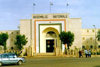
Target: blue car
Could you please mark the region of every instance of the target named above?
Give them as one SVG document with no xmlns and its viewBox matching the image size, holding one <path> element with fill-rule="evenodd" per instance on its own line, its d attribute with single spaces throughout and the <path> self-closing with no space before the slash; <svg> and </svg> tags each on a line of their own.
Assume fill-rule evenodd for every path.
<svg viewBox="0 0 100 67">
<path fill-rule="evenodd" d="M 0 54 L 0 66 L 2 66 L 2 64 L 16 64 L 20 65 L 24 62 L 25 62 L 24 58 L 21 58 L 17 57 L 17 55 L 13 53 L 3 53 L 5 54 Z"/>
</svg>

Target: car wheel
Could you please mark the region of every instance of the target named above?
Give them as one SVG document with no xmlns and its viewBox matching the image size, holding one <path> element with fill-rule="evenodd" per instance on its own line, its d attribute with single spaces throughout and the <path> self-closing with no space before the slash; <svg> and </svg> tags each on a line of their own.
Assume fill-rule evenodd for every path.
<svg viewBox="0 0 100 67">
<path fill-rule="evenodd" d="M 18 60 L 18 65 L 21 65 L 22 63 L 21 59 L 19 62 Z"/>
<path fill-rule="evenodd" d="M 0 66 L 2 66 L 2 62 L 0 62 Z"/>
</svg>

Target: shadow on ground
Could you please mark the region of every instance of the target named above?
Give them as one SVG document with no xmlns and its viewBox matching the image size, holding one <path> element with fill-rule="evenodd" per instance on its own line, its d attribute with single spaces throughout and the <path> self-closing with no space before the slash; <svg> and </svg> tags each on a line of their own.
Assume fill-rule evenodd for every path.
<svg viewBox="0 0 100 67">
<path fill-rule="evenodd" d="M 2 67 L 9 66 L 7 67 L 12 66 L 19 66 L 16 64 L 6 64 L 2 65 Z"/>
<path fill-rule="evenodd" d="M 96 65 L 98 66 L 93 66 L 96 67 L 100 67 L 100 65 Z"/>
</svg>

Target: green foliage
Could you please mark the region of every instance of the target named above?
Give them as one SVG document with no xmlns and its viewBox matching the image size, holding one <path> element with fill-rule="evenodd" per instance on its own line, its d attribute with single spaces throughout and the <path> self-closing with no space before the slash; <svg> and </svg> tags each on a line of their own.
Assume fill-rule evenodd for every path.
<svg viewBox="0 0 100 67">
<path fill-rule="evenodd" d="M 0 45 L 4 46 L 4 50 L 6 50 L 6 42 L 8 38 L 8 34 L 6 33 L 1 33 L 0 36 Z"/>
<path fill-rule="evenodd" d="M 100 30 L 98 30 L 97 34 L 97 38 L 99 42 L 100 40 Z"/>
<path fill-rule="evenodd" d="M 68 50 L 69 48 L 70 45 L 71 47 L 73 40 L 74 42 L 74 34 L 70 32 L 71 31 L 65 32 L 64 31 L 60 33 L 59 36 L 63 44 L 67 44 Z"/>
<path fill-rule="evenodd" d="M 27 41 L 27 37 L 26 39 L 25 35 L 17 35 L 16 38 L 15 44 L 20 51 L 23 47 L 23 45 L 26 45 Z"/>
</svg>

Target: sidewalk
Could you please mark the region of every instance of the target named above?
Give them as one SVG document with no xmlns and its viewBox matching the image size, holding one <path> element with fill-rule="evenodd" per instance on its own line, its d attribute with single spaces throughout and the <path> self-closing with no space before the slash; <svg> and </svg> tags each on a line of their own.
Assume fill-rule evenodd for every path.
<svg viewBox="0 0 100 67">
<path fill-rule="evenodd" d="M 78 58 L 80 56 L 72 55 L 63 55 L 61 56 L 22 56 L 25 58 L 52 58 L 57 57 L 55 58 L 59 57 L 57 58 L 62 57 L 62 58 L 65 57 L 69 57 L 76 58 L 74 57 Z M 100 57 L 100 55 L 91 55 L 91 57 Z M 85 58 L 85 55 L 82 57 Z"/>
</svg>

